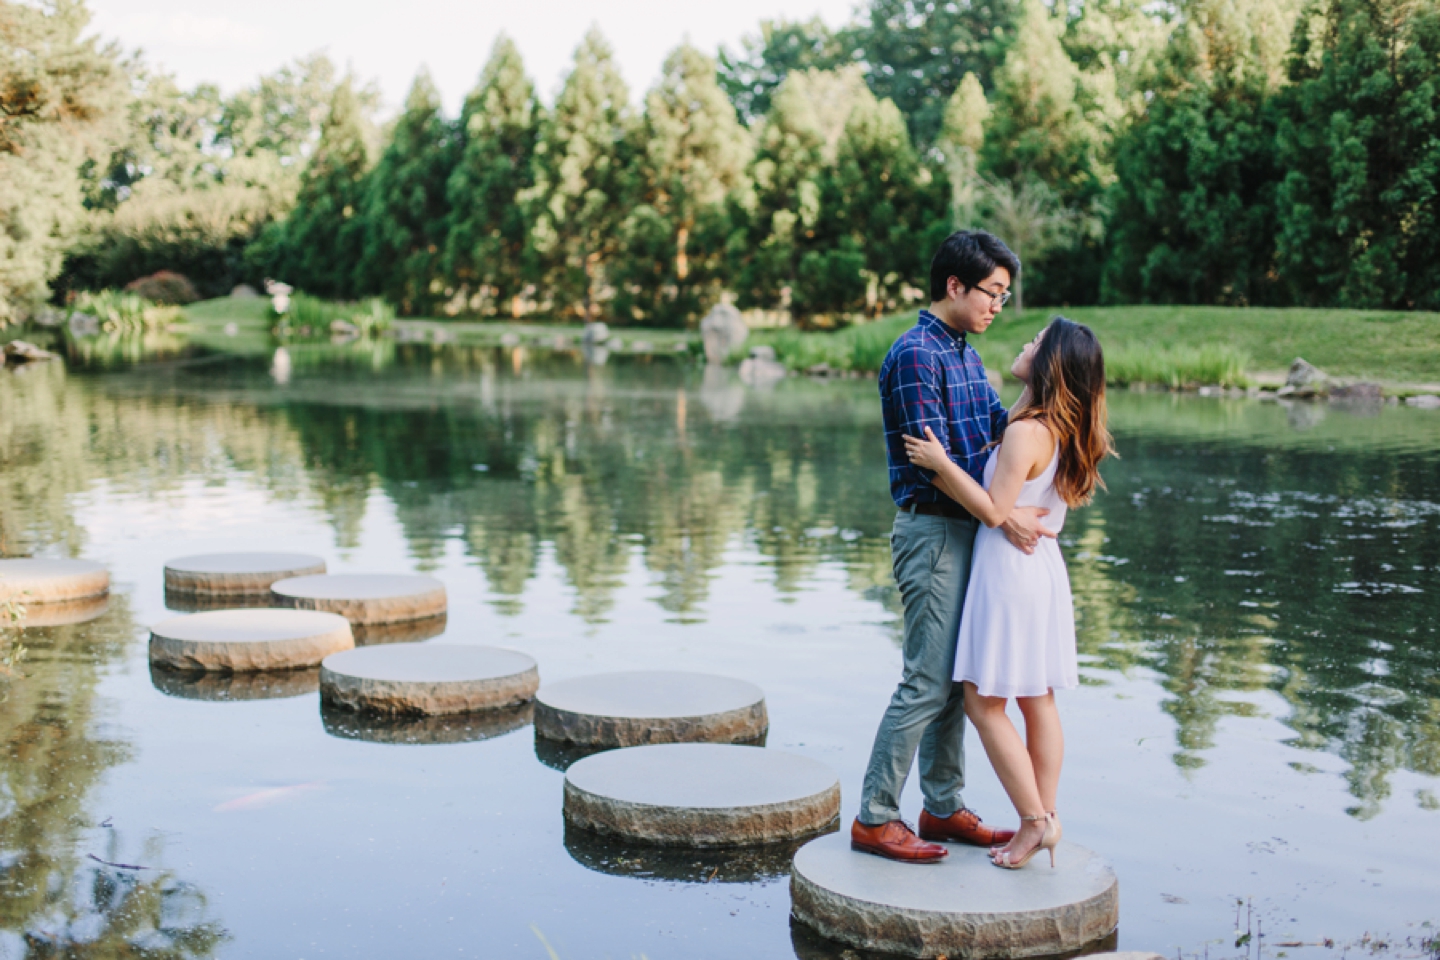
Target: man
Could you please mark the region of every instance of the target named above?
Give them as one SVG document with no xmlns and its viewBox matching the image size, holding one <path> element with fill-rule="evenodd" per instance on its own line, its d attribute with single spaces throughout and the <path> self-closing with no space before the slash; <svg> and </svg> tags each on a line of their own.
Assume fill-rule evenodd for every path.
<svg viewBox="0 0 1440 960">
<path fill-rule="evenodd" d="M 937 840 L 986 846 L 1008 843 L 1014 831 L 990 829 L 963 805 L 965 719 L 961 685 L 952 683 L 955 647 L 978 521 L 932 484 L 930 474 L 910 465 L 902 436 L 922 437 L 928 424 L 955 463 L 981 483 L 988 445 L 1002 435 L 1008 417 L 967 335 L 983 333 L 999 313 L 1020 270 L 1019 259 L 993 234 L 961 231 L 947 238 L 931 262 L 929 310 L 921 310 L 917 324 L 893 344 L 879 374 L 892 496 L 899 510 L 892 533 L 892 563 L 904 606 L 904 672 L 878 730 L 863 785 L 859 814 L 852 828 L 852 848 L 905 862 L 933 863 L 949 853 Z M 1040 536 L 1055 536 L 1038 522 L 1048 511 L 1018 507 L 1003 527 L 1012 544 L 1029 554 Z M 899 817 L 899 798 L 918 748 L 924 806 L 917 834 Z"/>
</svg>

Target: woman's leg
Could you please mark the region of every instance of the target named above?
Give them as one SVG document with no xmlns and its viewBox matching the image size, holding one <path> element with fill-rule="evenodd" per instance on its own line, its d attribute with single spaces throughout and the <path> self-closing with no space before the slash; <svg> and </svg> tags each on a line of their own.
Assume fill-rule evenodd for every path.
<svg viewBox="0 0 1440 960">
<path fill-rule="evenodd" d="M 1017 698 L 1017 703 L 1025 720 L 1027 753 L 1030 760 L 1040 801 L 1047 812 L 1054 812 L 1064 751 L 1063 731 L 1052 691 L 1043 696 Z"/>
<path fill-rule="evenodd" d="M 1024 742 L 1005 712 L 1006 698 L 982 697 L 973 683 L 964 681 L 964 702 L 967 714 L 979 734 L 988 757 L 1010 799 L 1021 817 L 1042 817 L 1047 811 L 1038 788 L 1032 760 Z M 1018 855 L 1038 845 L 1044 835 L 1044 821 L 1022 819 L 1019 831 L 1006 849 Z"/>
</svg>

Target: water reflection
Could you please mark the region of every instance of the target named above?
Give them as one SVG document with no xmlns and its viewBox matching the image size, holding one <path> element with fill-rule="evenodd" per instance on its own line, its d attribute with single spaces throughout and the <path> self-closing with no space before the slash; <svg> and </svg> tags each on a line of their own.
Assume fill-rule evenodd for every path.
<svg viewBox="0 0 1440 960">
<path fill-rule="evenodd" d="M 606 746 L 584 745 L 561 742 L 541 736 L 537 731 L 534 741 L 534 747 L 536 758 L 547 767 L 562 772 L 567 771 L 571 765 L 583 759 L 615 748 Z M 751 740 L 735 741 L 735 745 L 765 747 L 769 731 Z"/>
<path fill-rule="evenodd" d="M 134 848 L 123 826 L 97 819 L 89 806 L 107 771 L 131 757 L 131 744 L 109 732 L 97 710 L 95 691 L 101 673 L 115 662 L 136 632 L 125 596 L 112 597 L 107 615 L 87 624 L 26 629 L 24 641 L 29 651 L 22 676 L 0 679 L 0 859 L 0 942 L 7 954 L 42 958 L 124 956 L 208 958 L 228 937 L 212 916 L 204 893 L 163 867 L 163 851 L 144 842 L 142 861 L 125 863 L 122 851 Z"/>
<path fill-rule="evenodd" d="M 791 941 L 796 960 L 896 960 L 895 955 L 861 950 L 826 939 L 792 917 L 790 921 Z M 1120 934 L 1118 930 L 1075 951 L 1051 955 L 1037 956 L 1032 960 L 1067 960 L 1071 958 L 1112 952 L 1117 949 Z"/>
<path fill-rule="evenodd" d="M 356 646 L 363 646 L 384 644 L 420 642 L 437 637 L 445 632 L 447 624 L 447 614 L 418 620 L 387 624 L 352 624 L 352 632 Z"/>
<path fill-rule="evenodd" d="M 64 626 L 83 624 L 100 618 L 109 610 L 110 598 L 108 594 L 78 600 L 26 605 L 25 625 L 29 628 Z"/>
<path fill-rule="evenodd" d="M 153 687 L 168 696 L 190 700 L 215 701 L 244 701 L 286 699 L 314 693 L 319 690 L 319 667 L 279 671 L 232 672 L 175 670 L 152 663 L 149 669 Z"/>
<path fill-rule="evenodd" d="M 376 501 L 389 504 L 417 566 L 428 570 L 457 545 L 484 577 L 486 603 L 507 616 L 519 616 L 544 561 L 562 570 L 572 612 L 597 626 L 612 618 L 618 589 L 635 566 L 653 583 L 653 601 L 677 623 L 705 621 L 727 552 L 739 543 L 759 555 L 762 574 L 782 596 L 799 596 L 825 567 L 842 571 L 848 590 L 898 614 L 888 548 L 890 518 L 872 385 L 785 380 L 766 392 L 748 391 L 728 373 L 617 355 L 605 367 L 587 366 L 577 353 L 526 352 L 516 370 L 514 350 L 387 343 L 368 346 L 293 348 L 291 381 L 279 391 L 269 373 L 270 357 L 71 379 L 60 364 L 0 379 L 0 550 L 79 552 L 86 538 L 66 504 L 96 484 L 154 499 L 193 483 L 245 482 L 275 501 L 308 505 L 325 517 L 341 550 L 357 546 Z M 1175 724 L 1173 762 L 1183 770 L 1204 766 L 1222 720 L 1257 716 L 1262 693 L 1282 697 L 1294 745 L 1344 758 L 1356 817 L 1370 817 L 1384 805 L 1395 769 L 1440 776 L 1440 536 L 1440 416 L 1410 409 L 1272 404 L 1119 393 L 1112 400 L 1122 459 L 1107 468 L 1110 491 L 1069 525 L 1065 543 L 1075 587 L 1086 683 L 1105 683 L 1112 671 L 1154 671 L 1168 696 L 1164 709 Z"/>
<path fill-rule="evenodd" d="M 389 744 L 446 744 L 481 741 L 495 738 L 530 725 L 533 720 L 533 702 L 482 712 L 444 716 L 389 716 L 353 711 L 321 702 L 320 713 L 325 732 L 337 738 Z"/>
<path fill-rule="evenodd" d="M 813 837 L 753 847 L 718 850 L 688 850 L 632 843 L 566 825 L 564 843 L 571 857 L 590 870 L 616 876 L 687 883 L 756 883 L 788 877 L 795 852 Z M 819 836 L 834 832 L 839 828 L 837 823 L 828 826 Z"/>
</svg>

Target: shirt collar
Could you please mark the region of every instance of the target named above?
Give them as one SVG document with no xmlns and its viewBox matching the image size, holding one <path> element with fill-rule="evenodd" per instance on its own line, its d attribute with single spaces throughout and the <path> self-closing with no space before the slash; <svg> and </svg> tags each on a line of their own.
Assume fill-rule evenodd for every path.
<svg viewBox="0 0 1440 960">
<path fill-rule="evenodd" d="M 920 324 L 937 332 L 941 333 L 953 342 L 957 342 L 962 349 L 969 344 L 964 331 L 955 331 L 927 309 L 922 308 L 919 312 L 919 320 Z"/>
</svg>

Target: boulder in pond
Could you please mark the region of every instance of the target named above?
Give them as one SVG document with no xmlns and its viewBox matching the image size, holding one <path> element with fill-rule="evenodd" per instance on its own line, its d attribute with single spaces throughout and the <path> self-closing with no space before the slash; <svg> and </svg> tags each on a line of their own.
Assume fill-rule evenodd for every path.
<svg viewBox="0 0 1440 960">
<path fill-rule="evenodd" d="M 611 334 L 607 324 L 603 322 L 598 321 L 586 324 L 583 335 L 583 341 L 586 346 L 593 346 L 606 343 L 610 338 Z"/>
<path fill-rule="evenodd" d="M 4 345 L 3 352 L 6 363 L 16 364 L 43 361 L 54 359 L 56 355 L 24 340 L 14 340 Z"/>
<path fill-rule="evenodd" d="M 1440 409 L 1440 396 L 1434 395 L 1421 395 L 1409 397 L 1406 401 L 1407 406 L 1410 406 L 1425 409 Z"/>
<path fill-rule="evenodd" d="M 1319 369 L 1298 356 L 1289 369 L 1285 385 L 1278 392 L 1277 396 L 1311 397 L 1327 395 L 1331 385 L 1329 376 Z"/>
<path fill-rule="evenodd" d="M 1356 382 L 1358 383 L 1343 384 L 1332 387 L 1329 393 L 1331 399 L 1342 399 L 1356 401 L 1380 401 L 1383 396 L 1382 388 L 1378 384 L 1366 382 Z"/>
<path fill-rule="evenodd" d="M 723 364 L 730 354 L 744 343 L 748 335 L 748 329 L 739 310 L 732 305 L 723 303 L 716 306 L 701 320 L 700 328 L 707 364 Z"/>
<path fill-rule="evenodd" d="M 79 337 L 98 335 L 101 331 L 101 325 L 98 317 L 78 311 L 70 315 L 67 325 L 71 335 Z"/>
</svg>

